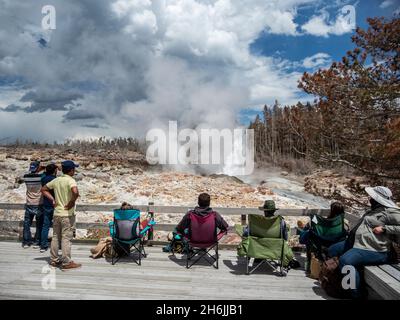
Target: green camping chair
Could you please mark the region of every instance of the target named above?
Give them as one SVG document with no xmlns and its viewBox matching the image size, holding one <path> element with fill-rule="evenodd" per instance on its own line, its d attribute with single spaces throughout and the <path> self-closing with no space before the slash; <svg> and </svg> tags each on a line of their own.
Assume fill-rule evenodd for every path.
<svg viewBox="0 0 400 320">
<path fill-rule="evenodd" d="M 345 230 L 344 214 L 339 215 L 334 218 L 329 219 L 313 213 L 310 217 L 310 223 L 309 238 L 306 245 L 307 247 L 307 259 L 309 263 L 311 259 L 311 253 L 314 253 L 316 257 L 320 260 L 325 260 L 326 252 L 329 247 L 334 244 L 341 241 L 345 240 L 347 233 L 346 228 Z"/>
<path fill-rule="evenodd" d="M 242 237 L 242 241 L 238 247 L 238 256 L 246 258 L 246 274 L 250 274 L 253 272 L 263 264 L 267 263 L 271 268 L 282 276 L 287 275 L 289 262 L 294 258 L 293 253 L 287 242 L 284 238 L 283 221 L 283 217 L 281 216 L 266 217 L 261 215 L 248 215 L 249 222 L 247 232 L 243 233 L 243 226 L 239 225 L 235 226 L 236 232 Z M 260 261 L 256 264 L 256 261 L 250 269 L 250 257 Z"/>
</svg>

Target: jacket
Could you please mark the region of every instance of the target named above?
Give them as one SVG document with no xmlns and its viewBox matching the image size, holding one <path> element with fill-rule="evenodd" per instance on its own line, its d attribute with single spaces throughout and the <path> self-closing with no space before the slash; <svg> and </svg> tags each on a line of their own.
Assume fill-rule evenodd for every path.
<svg viewBox="0 0 400 320">
<path fill-rule="evenodd" d="M 212 208 L 208 207 L 206 208 L 196 207 L 195 209 L 188 212 L 184 216 L 181 221 L 176 228 L 179 233 L 183 234 L 185 233 L 185 229 L 189 228 L 190 224 L 190 213 L 193 212 L 197 215 L 201 216 L 205 216 L 213 212 Z M 216 214 L 216 227 L 222 231 L 225 231 L 229 228 L 227 223 L 222 217 L 219 213 L 215 212 Z"/>
<path fill-rule="evenodd" d="M 354 243 L 353 247 L 356 248 L 380 252 L 385 252 L 390 251 L 392 241 L 396 238 L 400 236 L 400 210 L 381 206 L 374 209 L 368 210 L 363 216 L 357 226 L 352 231 L 354 239 Z M 384 232 L 380 234 L 373 233 L 373 229 L 378 226 L 384 226 Z"/>
</svg>

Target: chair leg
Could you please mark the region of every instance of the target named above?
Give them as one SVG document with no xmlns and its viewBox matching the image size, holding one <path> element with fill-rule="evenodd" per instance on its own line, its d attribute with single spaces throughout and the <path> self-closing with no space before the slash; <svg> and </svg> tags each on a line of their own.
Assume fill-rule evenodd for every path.
<svg viewBox="0 0 400 320">
<path fill-rule="evenodd" d="M 141 260 L 142 252 L 141 253 L 142 248 L 142 244 L 139 244 L 139 256 L 138 263 L 139 267 L 141 264 Z"/>
<path fill-rule="evenodd" d="M 250 258 L 246 256 L 245 258 L 246 260 L 246 275 L 247 275 L 251 274 L 249 272 L 249 266 Z"/>
<path fill-rule="evenodd" d="M 146 258 L 147 256 L 146 251 L 145 253 L 144 243 L 142 242 L 141 250 L 143 251 L 143 257 Z"/>
<path fill-rule="evenodd" d="M 280 268 L 280 275 L 283 276 L 284 276 L 283 268 L 284 252 L 284 247 L 285 241 L 283 238 L 282 245 L 281 255 Z"/>
<path fill-rule="evenodd" d="M 219 269 L 219 263 L 218 265 L 219 260 L 218 245 L 218 244 L 217 242 L 216 249 L 216 269 Z"/>
</svg>

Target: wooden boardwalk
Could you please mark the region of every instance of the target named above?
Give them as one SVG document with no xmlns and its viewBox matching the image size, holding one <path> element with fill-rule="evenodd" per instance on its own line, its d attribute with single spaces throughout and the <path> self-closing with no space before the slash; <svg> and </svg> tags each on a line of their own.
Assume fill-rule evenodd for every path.
<svg viewBox="0 0 400 320">
<path fill-rule="evenodd" d="M 249 276 L 244 274 L 245 266 L 242 261 L 238 261 L 235 250 L 220 250 L 220 266 L 218 270 L 206 265 L 196 265 L 187 270 L 179 256 L 175 259 L 167 253 L 163 253 L 160 246 L 146 247 L 148 257 L 142 260 L 142 265 L 138 266 L 132 262 L 121 261 L 113 266 L 103 258 L 94 260 L 89 257 L 92 245 L 74 244 L 72 253 L 74 261 L 84 264 L 81 269 L 63 271 L 47 267 L 49 256 L 48 252 L 41 254 L 36 248 L 22 249 L 20 243 L 2 241 L 0 245 L 0 299 L 159 299 L 163 300 L 172 299 L 181 299 L 185 300 L 196 299 L 202 300 L 211 299 L 291 299 L 314 300 L 328 299 L 315 280 L 305 277 L 304 269 L 290 270 L 288 276 L 283 278 L 273 274 L 268 266 L 264 265 Z M 42 282 L 47 283 L 42 279 L 50 279 L 49 269 L 55 271 L 55 289 L 43 289 Z M 298 260 L 303 264 L 305 256 L 297 256 Z"/>
</svg>

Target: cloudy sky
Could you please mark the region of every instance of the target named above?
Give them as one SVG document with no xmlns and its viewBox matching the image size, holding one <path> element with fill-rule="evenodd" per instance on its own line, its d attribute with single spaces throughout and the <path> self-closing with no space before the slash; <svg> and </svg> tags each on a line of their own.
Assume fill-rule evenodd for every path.
<svg viewBox="0 0 400 320">
<path fill-rule="evenodd" d="M 350 37 L 353 32 L 349 23 L 350 12 L 342 12 L 343 6 L 352 5 L 355 9 L 357 26 L 366 27 L 365 19 L 370 16 L 392 16 L 394 12 L 400 12 L 400 0 L 323 1 L 319 0 L 74 0 L 67 1 L 45 0 L 0 0 L 0 143 L 19 138 L 53 141 L 68 138 L 78 138 L 102 136 L 144 136 L 148 129 L 167 125 L 169 120 L 177 120 L 182 128 L 204 125 L 220 128 L 244 124 L 260 110 L 263 104 L 272 104 L 276 98 L 283 105 L 311 99 L 297 89 L 297 82 L 302 73 L 329 65 L 331 61 L 339 59 L 352 46 Z M 56 12 L 56 30 L 42 29 L 43 5 L 54 5 Z"/>
</svg>

